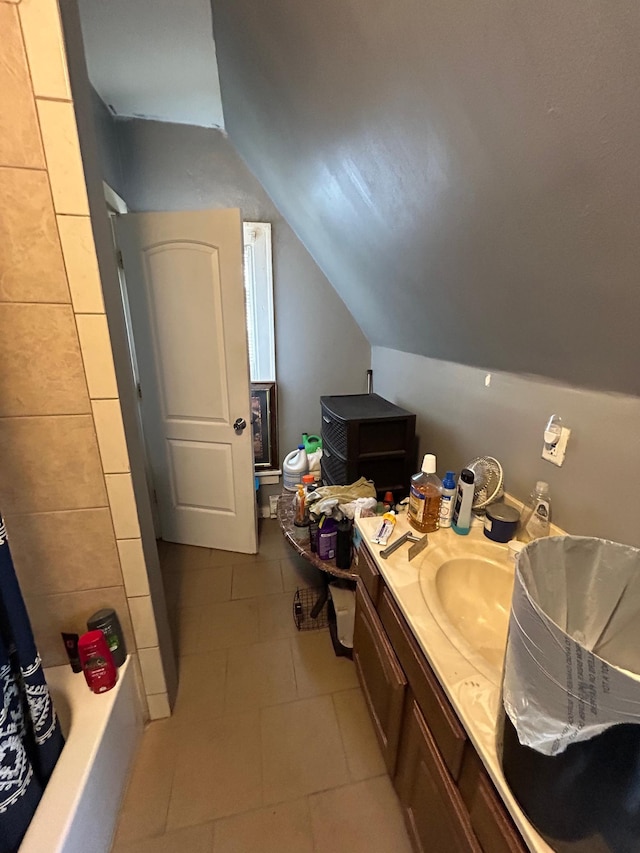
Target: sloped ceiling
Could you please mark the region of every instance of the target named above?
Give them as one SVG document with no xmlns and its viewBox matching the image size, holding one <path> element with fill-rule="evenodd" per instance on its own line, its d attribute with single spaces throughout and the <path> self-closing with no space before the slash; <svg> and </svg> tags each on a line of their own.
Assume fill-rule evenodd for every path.
<svg viewBox="0 0 640 853">
<path fill-rule="evenodd" d="M 279 0 L 213 0 L 213 17 L 226 126 L 234 145 L 337 289 L 372 344 L 483 367 L 551 377 L 574 385 L 639 394 L 640 372 L 640 232 L 640 8 L 634 0 L 605 0 L 526 3 L 449 0 L 326 0 L 318 4 Z"/>
</svg>

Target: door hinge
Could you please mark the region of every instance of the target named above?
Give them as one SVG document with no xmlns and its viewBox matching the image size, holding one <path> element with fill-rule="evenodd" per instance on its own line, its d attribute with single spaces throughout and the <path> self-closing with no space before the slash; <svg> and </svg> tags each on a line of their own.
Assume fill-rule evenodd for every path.
<svg viewBox="0 0 640 853">
<path fill-rule="evenodd" d="M 136 392 L 139 399 L 142 399 L 142 393 L 141 386 L 140 382 L 136 382 Z"/>
<path fill-rule="evenodd" d="M 117 264 L 120 269 L 124 270 L 123 256 L 121 251 L 118 249 L 116 252 Z"/>
</svg>

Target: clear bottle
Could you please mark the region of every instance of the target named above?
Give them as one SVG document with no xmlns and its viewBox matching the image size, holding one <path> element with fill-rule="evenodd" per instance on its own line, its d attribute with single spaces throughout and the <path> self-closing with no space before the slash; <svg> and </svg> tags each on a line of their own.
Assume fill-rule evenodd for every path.
<svg viewBox="0 0 640 853">
<path fill-rule="evenodd" d="M 549 535 L 551 519 L 551 502 L 548 483 L 544 481 L 537 481 L 536 485 L 528 500 L 521 519 L 518 537 L 521 541 L 526 542 Z"/>
<path fill-rule="evenodd" d="M 451 527 L 453 512 L 455 504 L 456 486 L 453 471 L 447 471 L 442 484 L 442 499 L 440 509 L 440 519 L 439 523 L 441 528 L 447 528 Z"/>
<path fill-rule="evenodd" d="M 442 483 L 435 473 L 436 469 L 436 457 L 432 454 L 426 454 L 423 459 L 421 471 L 411 477 L 408 513 L 409 523 L 418 531 L 424 533 L 436 531 L 439 527 L 439 519 L 442 494 Z"/>
</svg>

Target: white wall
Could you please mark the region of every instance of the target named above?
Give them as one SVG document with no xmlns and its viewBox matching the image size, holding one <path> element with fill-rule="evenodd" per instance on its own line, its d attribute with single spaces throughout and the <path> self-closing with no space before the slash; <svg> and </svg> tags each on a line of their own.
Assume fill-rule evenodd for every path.
<svg viewBox="0 0 640 853">
<path fill-rule="evenodd" d="M 499 459 L 504 466 L 507 491 L 524 500 L 537 479 L 549 481 L 555 522 L 572 533 L 603 537 L 640 547 L 638 480 L 640 472 L 640 398 L 577 389 L 535 377 L 493 371 L 489 388 L 485 386 L 485 370 L 374 346 L 372 353 L 375 392 L 417 414 L 417 431 L 420 437 L 419 453 L 436 452 L 439 474 L 450 468 L 458 472 L 473 456 L 489 454 Z M 540 459 L 545 423 L 553 412 L 559 414 L 572 430 L 564 466 L 560 469 Z"/>
</svg>

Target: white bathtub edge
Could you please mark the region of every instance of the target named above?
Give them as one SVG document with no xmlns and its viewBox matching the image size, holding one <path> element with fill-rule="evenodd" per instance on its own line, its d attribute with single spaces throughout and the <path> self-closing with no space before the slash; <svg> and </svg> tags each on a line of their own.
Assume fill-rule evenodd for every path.
<svg viewBox="0 0 640 853">
<path fill-rule="evenodd" d="M 142 730 L 142 718 L 136 691 L 134 668 L 129 658 L 120 669 L 117 686 L 105 694 L 95 695 L 90 692 L 82 675 L 73 673 L 68 666 L 46 669 L 47 680 L 54 694 L 62 694 L 71 707 L 71 725 L 67 741 L 26 835 L 19 849 L 19 853 L 93 853 L 108 853 L 131 762 L 134 756 Z"/>
</svg>

